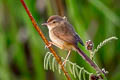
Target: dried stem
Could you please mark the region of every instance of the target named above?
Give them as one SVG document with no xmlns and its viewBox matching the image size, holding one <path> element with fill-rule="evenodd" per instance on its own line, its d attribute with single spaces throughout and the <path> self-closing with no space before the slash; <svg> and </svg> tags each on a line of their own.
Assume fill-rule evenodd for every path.
<svg viewBox="0 0 120 80">
<path fill-rule="evenodd" d="M 25 9 L 28 15 L 32 22 L 32 24 L 33 24 L 35 29 L 36 29 L 40 36 L 43 40 L 46 45 L 49 45 L 49 42 L 48 41 L 45 37 L 41 30 L 37 24 L 35 20 L 27 7 L 24 1 L 25 0 L 21 0 L 21 2 Z M 68 80 L 71 80 L 70 75 L 69 77 L 68 71 L 67 73 L 65 69 L 63 65 L 62 67 L 62 62 L 58 55 L 56 53 L 51 46 L 50 48 L 49 46 L 49 49 L 54 56 L 57 62 L 60 64 L 61 68 L 65 75 Z"/>
<path fill-rule="evenodd" d="M 62 0 L 55 0 L 58 11 L 58 13 L 60 16 L 64 16 L 64 8 L 62 4 Z"/>
</svg>

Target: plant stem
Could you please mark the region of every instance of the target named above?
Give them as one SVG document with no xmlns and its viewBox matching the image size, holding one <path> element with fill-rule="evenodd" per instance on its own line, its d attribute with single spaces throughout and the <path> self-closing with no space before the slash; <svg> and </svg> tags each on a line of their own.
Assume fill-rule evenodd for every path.
<svg viewBox="0 0 120 80">
<path fill-rule="evenodd" d="M 60 16 L 64 16 L 64 7 L 62 3 L 62 0 L 55 0 L 57 9 L 59 10 L 57 11 Z"/>
<path fill-rule="evenodd" d="M 29 10 L 26 5 L 24 1 L 25 0 L 21 0 L 21 2 L 25 9 L 28 15 L 31 20 L 34 27 L 36 29 L 40 36 L 43 40 L 46 45 L 49 46 L 49 44 L 48 40 L 47 40 L 39 27 L 36 22 Z M 52 47 L 49 47 L 49 49 L 54 56 L 57 62 L 60 64 L 61 68 L 65 75 L 67 79 L 67 80 L 71 80 L 71 79 L 68 73 L 65 69 L 63 65 L 62 67 L 62 62 L 58 55 L 56 53 L 53 49 Z"/>
</svg>

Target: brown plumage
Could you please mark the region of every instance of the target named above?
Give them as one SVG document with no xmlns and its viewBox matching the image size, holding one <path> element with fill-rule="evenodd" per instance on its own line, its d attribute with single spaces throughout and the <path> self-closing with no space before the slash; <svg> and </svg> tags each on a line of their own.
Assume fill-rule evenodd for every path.
<svg viewBox="0 0 120 80">
<path fill-rule="evenodd" d="M 82 45 L 84 45 L 83 42 L 77 34 L 70 23 L 69 23 L 65 17 L 62 17 L 55 15 L 53 16 L 52 16 L 48 19 L 47 23 L 43 23 L 42 25 L 46 25 L 48 27 L 49 31 L 49 36 L 52 42 L 51 43 L 56 46 L 62 49 L 68 50 L 69 51 L 65 61 L 63 62 L 63 66 L 64 65 L 70 54 L 71 50 L 74 50 L 78 52 L 83 58 L 84 59 L 92 66 L 93 66 L 95 65 L 93 61 L 85 54 L 84 54 L 78 46 L 77 44 L 80 43 Z"/>
<path fill-rule="evenodd" d="M 73 49 L 73 44 L 75 47 L 78 43 L 79 42 L 83 45 L 84 45 L 82 41 L 78 35 L 76 33 L 72 26 L 66 19 L 67 18 L 65 18 L 55 15 L 56 16 L 51 16 L 47 21 L 47 25 L 49 30 L 50 40 L 51 38 L 52 42 L 54 42 L 56 46 L 62 49 L 70 50 Z"/>
<path fill-rule="evenodd" d="M 59 20 L 59 21 L 64 19 L 57 15 L 53 15 L 55 16 L 51 16 L 47 21 L 47 23 L 48 23 L 54 20 Z"/>
<path fill-rule="evenodd" d="M 70 25 L 67 21 L 64 21 L 64 22 L 60 24 L 62 25 L 58 25 L 57 28 L 53 28 L 53 32 L 56 36 L 64 41 L 69 44 L 72 44 L 73 45 L 78 43 L 79 42 L 83 45 L 84 45 L 81 39 L 80 38 L 75 32 L 71 24 Z"/>
</svg>

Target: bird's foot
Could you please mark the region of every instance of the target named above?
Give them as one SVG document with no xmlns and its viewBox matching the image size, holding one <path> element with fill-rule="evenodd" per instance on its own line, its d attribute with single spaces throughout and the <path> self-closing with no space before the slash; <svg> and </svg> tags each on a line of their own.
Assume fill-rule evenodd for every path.
<svg viewBox="0 0 120 80">
<path fill-rule="evenodd" d="M 50 40 L 48 45 L 45 45 L 45 49 L 51 47 L 52 46 L 52 42 Z"/>
</svg>

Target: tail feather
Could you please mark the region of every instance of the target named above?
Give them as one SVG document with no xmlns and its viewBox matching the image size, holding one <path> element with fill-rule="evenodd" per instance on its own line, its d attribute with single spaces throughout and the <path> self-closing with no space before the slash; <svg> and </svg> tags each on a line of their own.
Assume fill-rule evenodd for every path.
<svg viewBox="0 0 120 80">
<path fill-rule="evenodd" d="M 80 56 L 90 64 L 93 68 L 102 73 L 104 73 L 100 70 L 102 69 L 99 69 L 99 67 L 86 55 L 79 47 L 75 46 L 76 51 L 78 52 Z"/>
<path fill-rule="evenodd" d="M 77 42 L 79 42 L 83 47 L 84 45 L 84 44 L 80 37 L 76 34 L 75 39 L 76 37 Z"/>
</svg>

